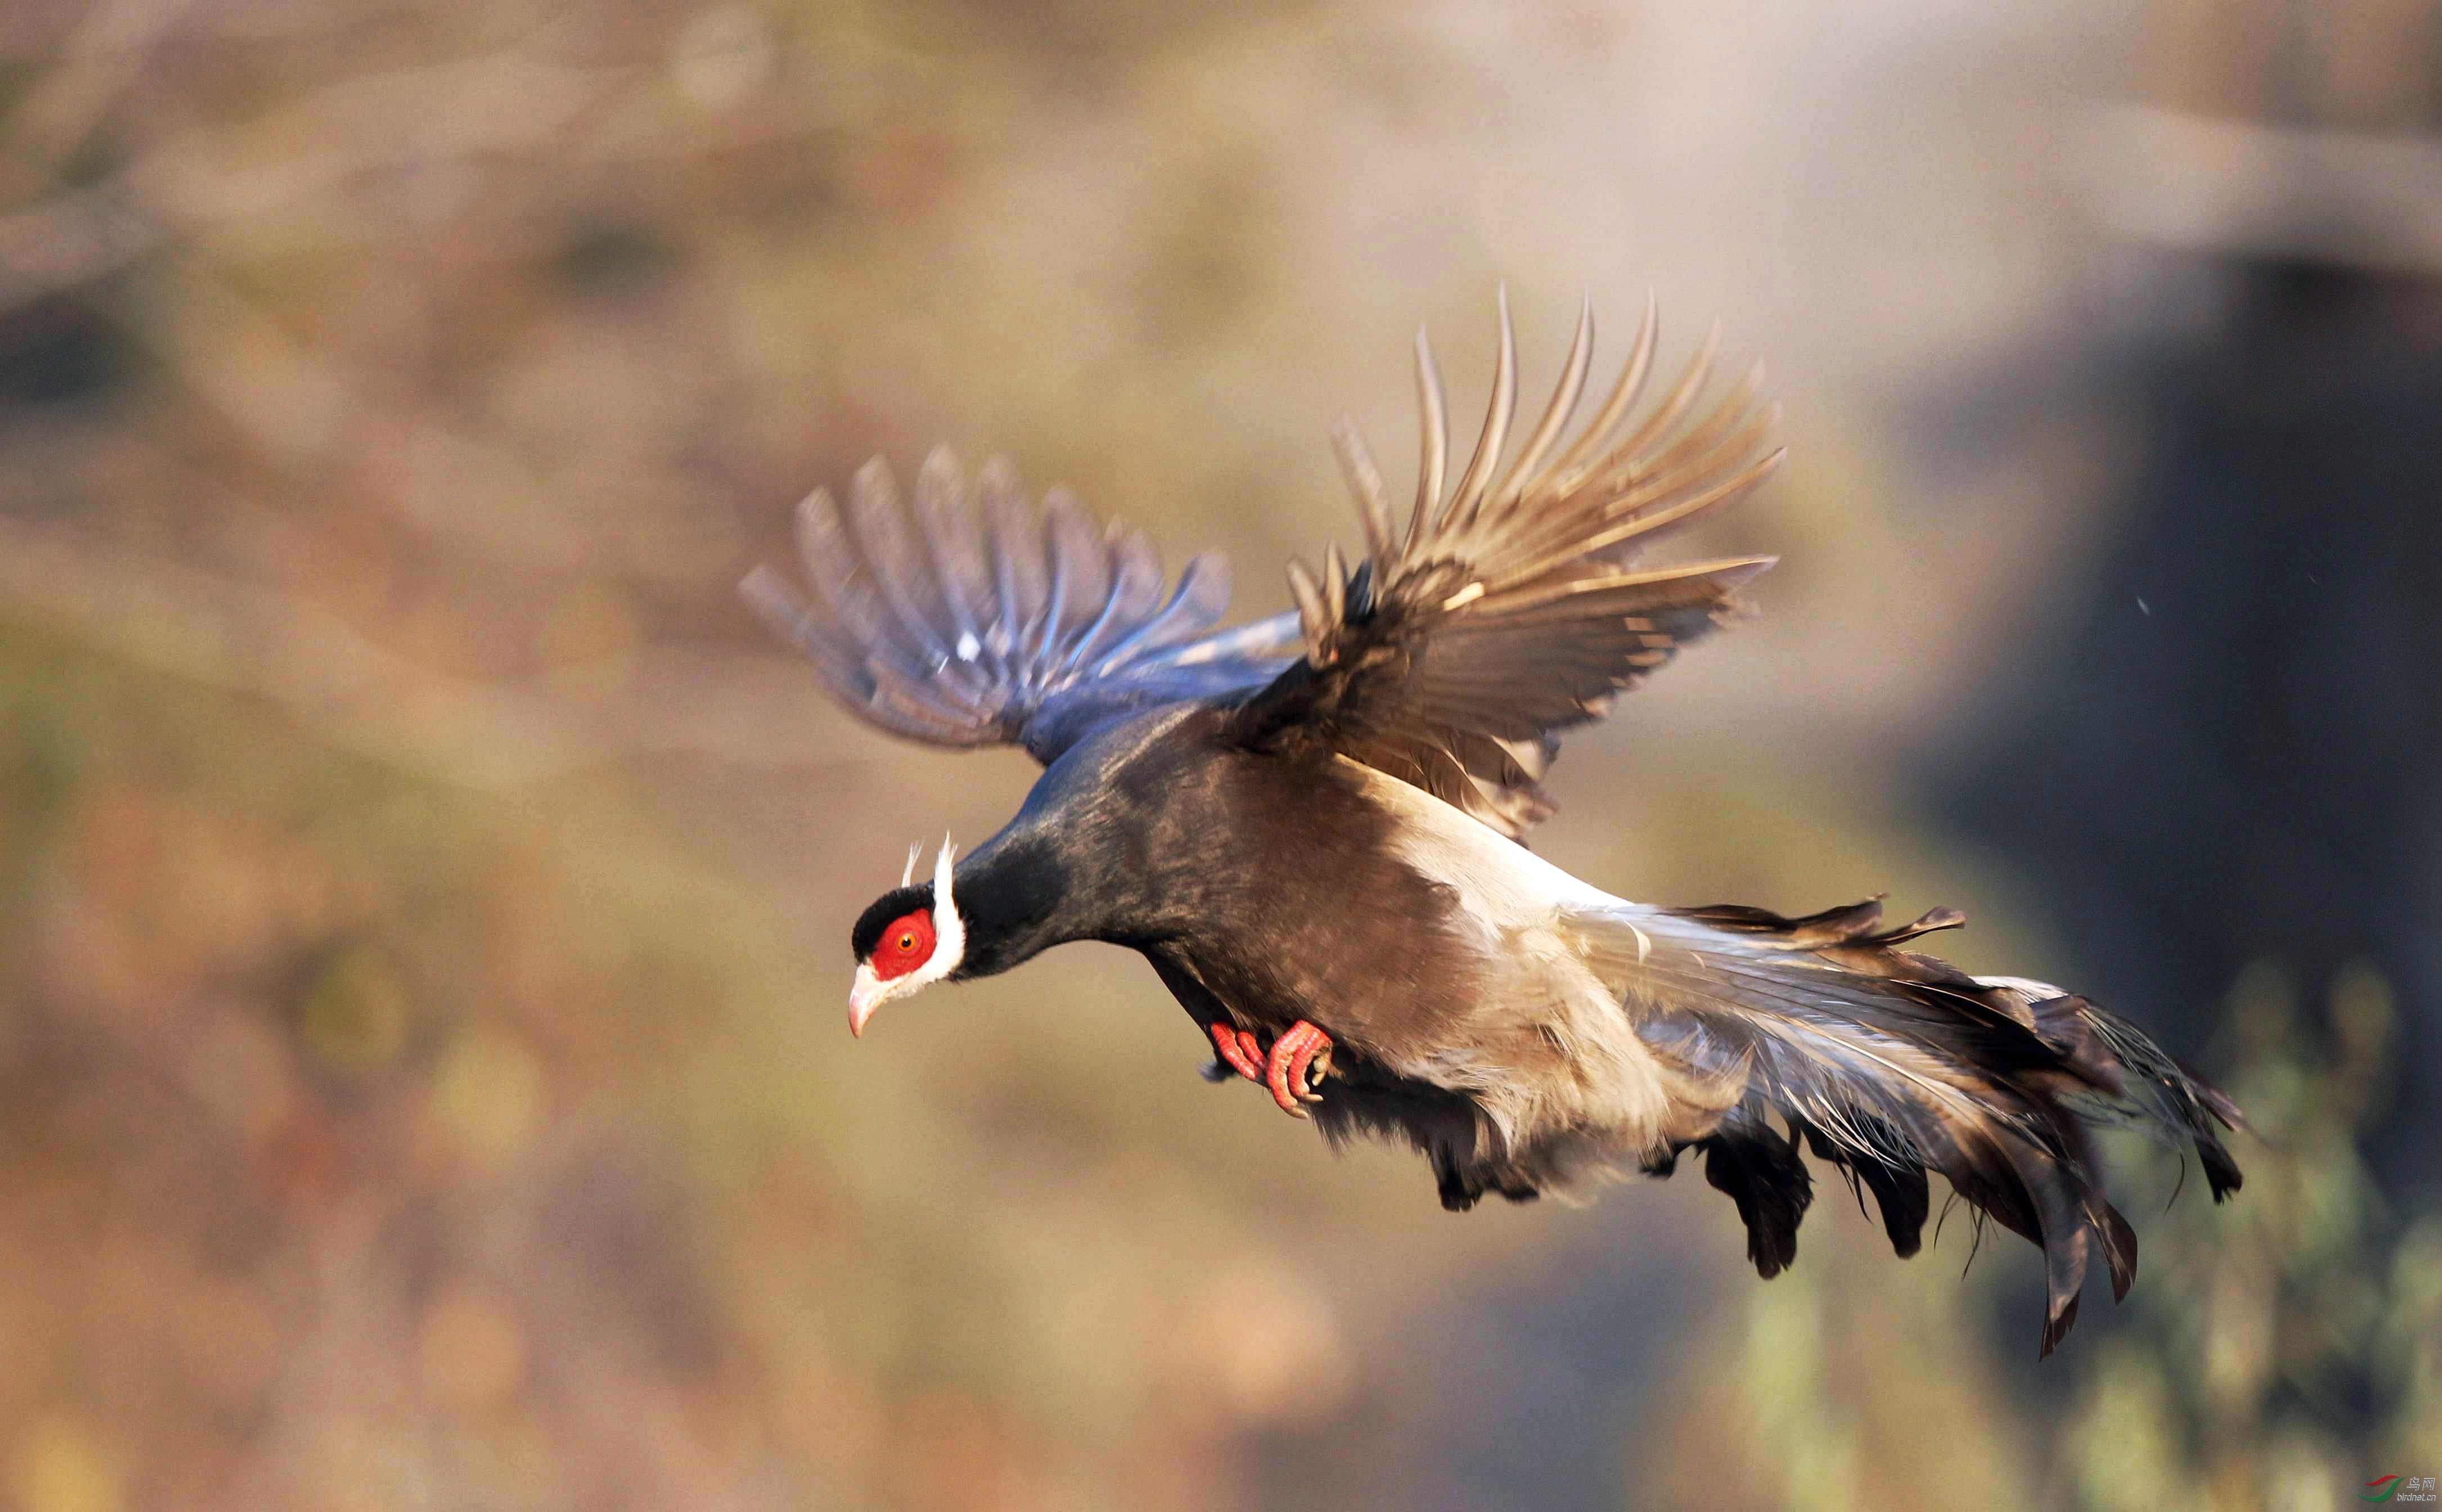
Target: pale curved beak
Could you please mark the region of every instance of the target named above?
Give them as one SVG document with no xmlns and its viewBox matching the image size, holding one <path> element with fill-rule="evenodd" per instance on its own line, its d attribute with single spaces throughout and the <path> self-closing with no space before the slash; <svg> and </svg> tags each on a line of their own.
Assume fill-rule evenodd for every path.
<svg viewBox="0 0 2442 1512">
<path fill-rule="evenodd" d="M 848 1023 L 852 1036 L 860 1038 L 868 1020 L 885 993 L 886 984 L 873 974 L 869 967 L 860 966 L 848 998 Z"/>
</svg>

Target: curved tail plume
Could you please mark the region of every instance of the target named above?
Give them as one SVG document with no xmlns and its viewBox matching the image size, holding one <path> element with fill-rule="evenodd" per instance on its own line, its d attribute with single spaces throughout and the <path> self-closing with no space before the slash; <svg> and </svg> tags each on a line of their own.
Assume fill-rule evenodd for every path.
<svg viewBox="0 0 2442 1512">
<path fill-rule="evenodd" d="M 2107 1197 L 2091 1125 L 2133 1124 L 2194 1148 L 2216 1202 L 2241 1186 L 2241 1173 L 2218 1135 L 2242 1123 L 2231 1100 L 2182 1067 L 2134 1026 L 2079 995 L 2024 978 L 1976 978 L 1935 957 L 1900 948 L 1918 936 L 1964 922 L 1958 911 L 1939 908 L 1907 926 L 1883 930 L 1877 900 L 1794 919 L 1739 904 L 1682 910 L 1638 910 L 1614 920 L 1590 920 L 1643 1039 L 1667 1065 L 1678 1122 L 1645 1169 L 1667 1176 L 1684 1151 L 1703 1150 L 1706 1181 L 1732 1197 L 1749 1231 L 1749 1257 L 1766 1278 L 1789 1265 L 1813 1189 L 1800 1149 L 1835 1167 L 1856 1192 L 1871 1192 L 1896 1253 L 1914 1254 L 1930 1210 L 1928 1174 L 1942 1175 L 1961 1200 L 2045 1250 L 2049 1301 L 2040 1351 L 2048 1355 L 2073 1323 L 2087 1265 L 2100 1257 L 2119 1299 L 2136 1275 L 2137 1238 Z"/>
</svg>

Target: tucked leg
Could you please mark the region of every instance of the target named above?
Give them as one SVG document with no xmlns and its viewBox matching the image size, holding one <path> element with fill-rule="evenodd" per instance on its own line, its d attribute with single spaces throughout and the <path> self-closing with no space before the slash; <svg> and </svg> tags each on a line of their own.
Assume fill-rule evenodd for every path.
<svg viewBox="0 0 2442 1512">
<path fill-rule="evenodd" d="M 1308 1021 L 1300 1020 L 1276 1039 L 1269 1051 L 1264 1080 L 1281 1108 L 1298 1118 L 1309 1117 L 1302 1104 L 1322 1101 L 1317 1088 L 1329 1072 L 1332 1042 L 1324 1032 Z"/>
</svg>

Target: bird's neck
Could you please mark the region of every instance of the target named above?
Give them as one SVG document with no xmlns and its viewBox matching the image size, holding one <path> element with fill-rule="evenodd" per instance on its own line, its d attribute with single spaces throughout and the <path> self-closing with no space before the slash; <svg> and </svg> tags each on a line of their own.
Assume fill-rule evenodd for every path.
<svg viewBox="0 0 2442 1512">
<path fill-rule="evenodd" d="M 1009 970 L 1052 945 L 1094 935 L 1093 922 L 1078 916 L 1066 868 L 1053 846 L 1011 827 L 957 864 L 953 889 L 956 905 L 966 929 L 965 955 L 953 979 L 984 976 Z"/>
</svg>

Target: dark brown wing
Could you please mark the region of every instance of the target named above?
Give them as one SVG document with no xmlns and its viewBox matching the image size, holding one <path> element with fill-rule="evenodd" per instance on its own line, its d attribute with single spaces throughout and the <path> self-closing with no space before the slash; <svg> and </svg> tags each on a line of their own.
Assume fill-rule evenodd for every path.
<svg viewBox="0 0 2442 1512">
<path fill-rule="evenodd" d="M 1278 674 L 1296 631 L 1290 615 L 1214 632 L 1230 597 L 1226 563 L 1215 555 L 1197 556 L 1168 591 L 1157 554 L 1142 533 L 1101 527 L 1066 489 L 1052 488 L 1038 515 L 1005 460 L 988 462 L 971 492 L 952 453 L 937 448 L 920 471 L 910 517 L 886 464 L 877 458 L 857 473 L 846 508 L 819 488 L 799 506 L 797 538 L 812 596 L 769 568 L 756 568 L 740 590 L 768 625 L 807 652 L 830 693 L 862 720 L 890 733 L 947 747 L 1022 743 L 1045 764 L 1101 723 L 1156 704 L 1243 693 Z"/>
<path fill-rule="evenodd" d="M 1448 429 L 1439 375 L 1422 331 L 1416 345 L 1423 450 L 1416 502 L 1404 534 L 1394 537 L 1377 467 L 1351 425 L 1334 434 L 1366 535 L 1367 554 L 1352 574 L 1334 546 L 1319 577 L 1302 562 L 1289 567 L 1306 654 L 1238 711 L 1233 733 L 1258 746 L 1307 738 L 1437 794 L 1514 839 L 1551 811 L 1537 785 L 1557 748 L 1556 732 L 1602 717 L 1611 701 L 1731 613 L 1739 586 L 1773 563 L 1762 556 L 1636 571 L 1633 556 L 1658 536 L 1751 490 L 1779 464 L 1781 452 L 1764 449 L 1777 412 L 1754 407 L 1760 368 L 1700 411 L 1714 343 L 1710 338 L 1675 385 L 1640 419 L 1631 420 L 1651 368 L 1658 329 L 1650 302 L 1625 372 L 1592 421 L 1564 442 L 1592 361 L 1593 316 L 1583 312 L 1556 394 L 1530 435 L 1505 457 L 1516 396 L 1515 347 L 1504 296 L 1500 302 L 1500 352 L 1488 420 L 1468 466 L 1447 494 Z"/>
</svg>

